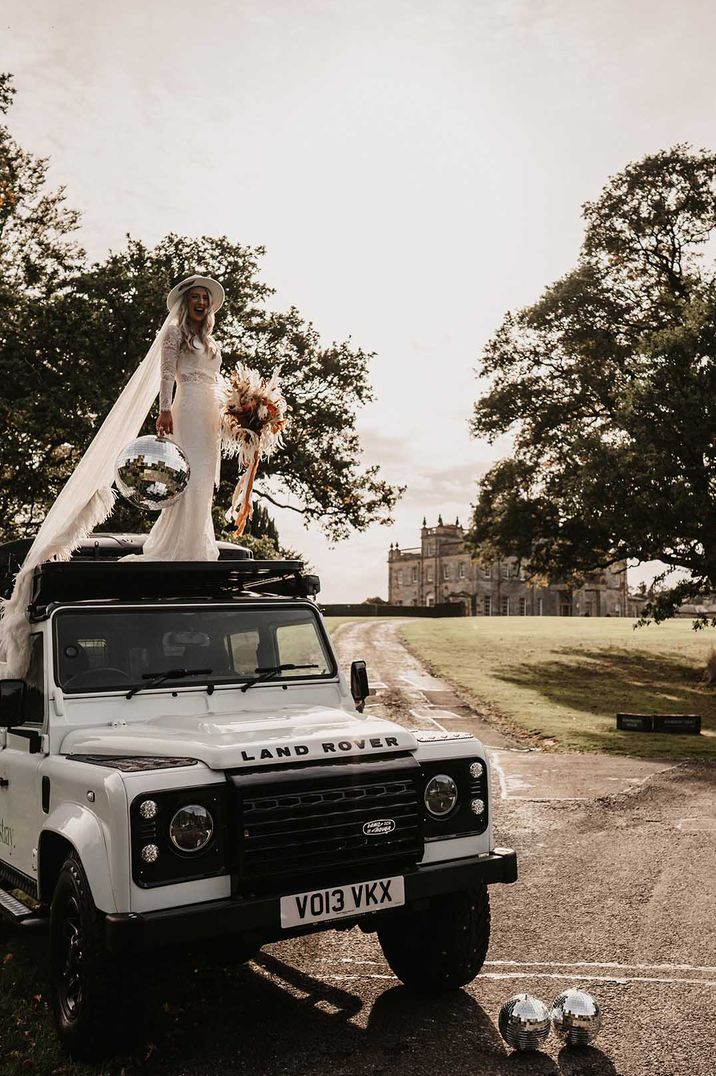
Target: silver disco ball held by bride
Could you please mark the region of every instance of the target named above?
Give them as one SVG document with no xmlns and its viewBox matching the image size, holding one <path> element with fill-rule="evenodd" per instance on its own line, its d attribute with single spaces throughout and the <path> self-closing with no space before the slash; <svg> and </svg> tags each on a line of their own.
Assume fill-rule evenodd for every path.
<svg viewBox="0 0 716 1076">
<path fill-rule="evenodd" d="M 526 993 L 521 993 L 511 998 L 503 1004 L 498 1017 L 498 1025 L 500 1033 L 509 1046 L 520 1051 L 537 1050 L 548 1036 L 550 1029 L 550 1014 L 544 1003 L 537 998 Z"/>
<path fill-rule="evenodd" d="M 555 1032 L 566 1044 L 576 1046 L 586 1046 L 595 1039 L 601 1028 L 602 1016 L 598 1002 L 590 993 L 578 988 L 572 988 L 558 995 L 554 1000 L 551 1013 L 551 1021 Z"/>
<path fill-rule="evenodd" d="M 182 450 L 172 441 L 165 438 L 150 435 L 136 438 L 122 450 L 115 463 L 115 483 L 121 495 L 132 504 L 146 511 L 159 511 L 171 505 L 184 493 L 190 478 L 190 466 Z"/>
</svg>

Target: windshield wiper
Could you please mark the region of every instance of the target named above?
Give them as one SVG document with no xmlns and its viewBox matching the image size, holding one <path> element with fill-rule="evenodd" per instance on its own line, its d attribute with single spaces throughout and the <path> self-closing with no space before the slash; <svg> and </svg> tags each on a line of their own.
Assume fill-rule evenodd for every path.
<svg viewBox="0 0 716 1076">
<path fill-rule="evenodd" d="M 127 692 L 126 697 L 128 700 L 141 690 L 148 689 L 158 686 L 167 680 L 172 679 L 181 679 L 188 676 L 195 675 L 209 675 L 214 671 L 210 668 L 191 669 L 179 668 L 167 670 L 161 673 L 153 672 L 143 674 L 142 679 L 149 682 L 135 685 Z"/>
<path fill-rule="evenodd" d="M 289 671 L 305 669 L 314 669 L 320 667 L 316 664 L 297 664 L 290 663 L 269 667 L 256 669 L 257 676 L 243 684 L 241 688 L 241 692 L 246 692 L 249 688 L 260 682 L 264 681 L 284 671 Z"/>
</svg>

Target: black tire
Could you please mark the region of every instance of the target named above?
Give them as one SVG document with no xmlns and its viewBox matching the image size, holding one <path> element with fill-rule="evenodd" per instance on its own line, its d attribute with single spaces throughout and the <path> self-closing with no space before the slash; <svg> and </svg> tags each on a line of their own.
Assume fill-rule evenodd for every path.
<svg viewBox="0 0 716 1076">
<path fill-rule="evenodd" d="M 52 1007 L 59 1039 L 74 1058 L 90 1060 L 106 1055 L 119 1046 L 125 1047 L 134 1044 L 137 1032 L 136 1014 L 129 1011 L 129 978 L 127 964 L 107 952 L 104 945 L 104 917 L 95 907 L 88 882 L 80 861 L 73 853 L 63 864 L 53 895 L 50 914 L 50 987 Z"/>
<path fill-rule="evenodd" d="M 407 908 L 394 914 L 378 931 L 378 938 L 388 964 L 405 986 L 421 992 L 441 992 L 460 988 L 473 980 L 479 972 L 486 958 L 490 933 L 490 907 L 487 887 L 482 885 L 478 888 L 432 898 L 428 909 L 418 910 Z"/>
</svg>

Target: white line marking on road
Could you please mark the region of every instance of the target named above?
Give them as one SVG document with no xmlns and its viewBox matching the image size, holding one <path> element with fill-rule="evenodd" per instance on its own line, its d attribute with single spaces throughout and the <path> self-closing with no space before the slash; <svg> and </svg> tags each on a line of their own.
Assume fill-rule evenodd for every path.
<svg viewBox="0 0 716 1076">
<path fill-rule="evenodd" d="M 637 983 L 671 985 L 692 985 L 710 988 L 716 988 L 716 980 L 627 976 L 603 976 L 590 974 L 579 977 L 565 974 L 534 972 L 536 973 L 481 973 L 475 981 L 477 984 L 481 980 L 520 980 L 540 978 L 567 982 L 575 978 L 579 978 L 584 982 L 602 982 L 623 985 L 631 983 Z M 378 980 L 399 981 L 396 976 L 388 974 L 365 974 L 361 975 L 339 974 L 329 974 L 324 978 L 337 981 Z"/>
<path fill-rule="evenodd" d="M 677 978 L 634 976 L 607 976 L 591 974 L 580 976 L 570 976 L 565 974 L 536 972 L 532 973 L 481 973 L 479 978 L 496 980 L 541 978 L 555 980 L 562 980 L 574 978 L 579 978 L 587 982 L 609 982 L 618 984 L 637 983 L 668 984 L 695 985 L 712 988 L 716 987 L 716 980 L 710 980 L 687 978 Z"/>
<path fill-rule="evenodd" d="M 438 720 L 436 715 L 443 721 L 447 720 L 450 721 L 461 720 L 460 716 L 448 710 L 441 709 L 427 704 L 426 705 L 414 708 L 419 712 L 416 716 L 428 718 L 432 720 Z"/>
<path fill-rule="evenodd" d="M 489 960 L 484 962 L 484 967 L 505 968 L 563 968 L 568 969 L 585 968 L 642 971 L 648 970 L 716 974 L 716 966 L 708 965 L 693 965 L 686 963 L 656 963 L 640 962 L 629 964 L 613 961 L 574 961 L 570 962 L 499 960 Z M 363 959 L 356 959 L 352 957 L 342 957 L 340 958 L 331 958 L 326 962 L 359 966 L 374 966 L 385 967 L 385 963 L 379 960 Z"/>
<path fill-rule="evenodd" d="M 559 962 L 545 961 L 494 960 L 485 962 L 484 966 L 525 968 L 530 967 L 571 968 L 583 967 L 634 970 L 689 971 L 693 972 L 716 973 L 716 966 L 708 966 L 692 965 L 684 963 L 654 963 L 638 962 L 634 964 L 628 964 L 611 961 L 606 962 L 586 961 Z"/>
<path fill-rule="evenodd" d="M 418 721 L 429 721 L 438 728 L 437 729 L 443 732 L 449 731 L 441 724 L 437 720 L 426 714 L 420 714 L 414 709 L 410 709 L 409 712 L 414 719 Z"/>
</svg>

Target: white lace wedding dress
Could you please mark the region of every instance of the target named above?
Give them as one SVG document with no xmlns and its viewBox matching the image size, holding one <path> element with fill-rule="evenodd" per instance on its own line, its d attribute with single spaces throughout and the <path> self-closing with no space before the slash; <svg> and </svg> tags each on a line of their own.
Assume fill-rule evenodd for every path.
<svg viewBox="0 0 716 1076">
<path fill-rule="evenodd" d="M 167 330 L 162 344 L 161 365 L 160 410 L 172 410 L 174 432 L 171 439 L 185 452 L 191 471 L 187 489 L 174 504 L 163 510 L 145 541 L 142 554 L 123 558 L 159 561 L 212 561 L 219 557 L 211 512 L 215 485 L 218 481 L 220 456 L 219 400 L 217 394 L 217 378 L 221 363 L 220 352 L 212 355 L 206 345 L 189 349 L 182 345 L 179 327 L 171 325 Z M 173 403 L 172 394 L 175 382 L 177 387 Z"/>
</svg>

